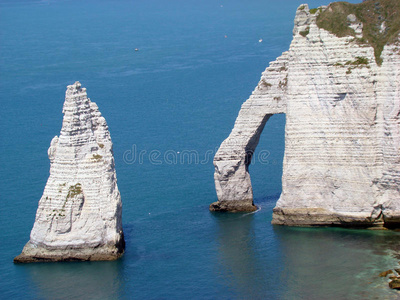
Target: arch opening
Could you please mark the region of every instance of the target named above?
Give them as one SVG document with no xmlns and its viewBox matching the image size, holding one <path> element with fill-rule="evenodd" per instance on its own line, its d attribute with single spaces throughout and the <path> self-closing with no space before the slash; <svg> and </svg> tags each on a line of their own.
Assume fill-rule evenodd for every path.
<svg viewBox="0 0 400 300">
<path fill-rule="evenodd" d="M 258 137 L 259 141 L 255 148 L 251 153 L 251 160 L 247 168 L 251 178 L 251 183 L 253 191 L 253 203 L 257 206 L 262 205 L 269 199 L 275 203 L 271 203 L 274 207 L 282 191 L 282 184 L 283 162 L 285 147 L 285 136 L 286 114 L 273 114 L 266 122 Z"/>
</svg>

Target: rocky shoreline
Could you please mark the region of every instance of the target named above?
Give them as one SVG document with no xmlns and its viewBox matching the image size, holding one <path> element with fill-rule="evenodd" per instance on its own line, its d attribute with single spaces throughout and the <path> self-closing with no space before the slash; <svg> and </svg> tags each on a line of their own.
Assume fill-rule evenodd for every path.
<svg viewBox="0 0 400 300">
<path fill-rule="evenodd" d="M 395 289 L 400 290 L 400 269 L 391 269 L 381 273 L 381 274 L 378 276 L 387 278 L 391 281 L 389 281 L 389 286 L 391 289 Z"/>
</svg>

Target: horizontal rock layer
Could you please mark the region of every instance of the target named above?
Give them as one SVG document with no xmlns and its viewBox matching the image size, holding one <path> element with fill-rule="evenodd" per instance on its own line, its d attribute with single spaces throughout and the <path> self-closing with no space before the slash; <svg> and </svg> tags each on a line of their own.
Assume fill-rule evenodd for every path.
<svg viewBox="0 0 400 300">
<path fill-rule="evenodd" d="M 87 98 L 86 89 L 81 87 L 80 82 L 68 86 L 63 111 L 64 115 L 62 127 L 59 137 L 54 137 L 48 150 L 48 154 L 51 164 L 49 177 L 38 206 L 35 222 L 30 236 L 30 240 L 24 248 L 21 254 L 15 258 L 15 262 L 49 261 L 64 260 L 106 260 L 115 259 L 122 255 L 124 247 L 121 213 L 122 206 L 120 194 L 118 189 L 111 140 L 107 124 L 98 109 L 97 105 Z"/>
<path fill-rule="evenodd" d="M 123 255 L 125 246 L 123 235 L 122 234 L 117 244 L 105 245 L 93 248 L 89 247 L 67 248 L 62 249 L 48 248 L 42 246 L 38 246 L 29 242 L 24 247 L 22 252 L 19 256 L 15 257 L 14 262 L 19 263 L 46 262 L 69 261 L 103 261 L 116 260 Z"/>
<path fill-rule="evenodd" d="M 400 224 L 400 117 L 400 42 L 385 46 L 381 56 L 383 61 L 381 66 L 376 65 L 373 47 L 359 44 L 355 37 L 349 36 L 340 38 L 317 26 L 316 19 L 319 12 L 329 8 L 323 7 L 313 15 L 306 5 L 302 5 L 296 12 L 294 35 L 289 51 L 285 52 L 262 73 L 260 82 L 250 97 L 242 106 L 231 134 L 221 145 L 214 159 L 215 172 L 214 176 L 218 200 L 210 208 L 218 207 L 218 203 L 223 203 L 224 210 L 237 210 L 237 203 L 243 200 L 246 204 L 254 199 L 248 170 L 251 158 L 266 122 L 273 114 L 286 113 L 285 142 L 285 151 L 283 164 L 282 193 L 273 212 L 273 223 L 289 225 L 396 226 Z"/>
</svg>

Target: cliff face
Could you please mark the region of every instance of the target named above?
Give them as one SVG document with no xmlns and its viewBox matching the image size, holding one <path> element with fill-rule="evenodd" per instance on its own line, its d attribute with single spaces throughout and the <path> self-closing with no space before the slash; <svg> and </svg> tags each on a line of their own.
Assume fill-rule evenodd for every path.
<svg viewBox="0 0 400 300">
<path fill-rule="evenodd" d="M 339 37 L 317 26 L 317 16 L 326 10 L 332 11 L 332 7 L 323 7 L 311 13 L 307 5 L 301 5 L 296 13 L 292 42 L 289 51 L 284 53 L 265 70 L 258 85 L 250 97 L 242 106 L 230 136 L 222 143 L 214 159 L 215 172 L 214 176 L 218 200 L 210 206 L 210 210 L 245 211 L 254 210 L 252 189 L 248 170 L 251 154 L 255 149 L 264 126 L 272 114 L 286 113 L 285 144 L 282 183 L 282 193 L 273 212 L 273 223 L 289 225 L 330 225 L 397 226 L 400 222 L 400 39 L 384 47 L 377 65 L 374 47 L 360 41 L 365 27 L 354 15 L 347 15 L 348 24 L 354 31 L 353 36 Z"/>
<path fill-rule="evenodd" d="M 25 246 L 21 254 L 15 258 L 15 262 L 53 261 L 72 260 L 110 260 L 115 259 L 122 255 L 124 248 L 124 241 L 121 218 L 121 199 L 118 189 L 112 149 L 112 144 L 106 121 L 101 115 L 96 104 L 87 98 L 86 89 L 81 87 L 81 83 L 77 82 L 67 87 L 66 96 L 63 111 L 64 115 L 62 127 L 59 137 L 54 137 L 48 150 L 48 154 L 51 164 L 49 177 L 38 206 L 35 222 L 30 236 L 30 240 Z"/>
</svg>

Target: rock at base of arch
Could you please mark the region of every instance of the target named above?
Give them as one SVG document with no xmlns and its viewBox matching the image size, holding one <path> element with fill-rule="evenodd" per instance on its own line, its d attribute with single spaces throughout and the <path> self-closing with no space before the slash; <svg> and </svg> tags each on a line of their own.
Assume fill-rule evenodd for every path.
<svg viewBox="0 0 400 300">
<path fill-rule="evenodd" d="M 252 212 L 257 210 L 257 207 L 253 204 L 253 200 L 251 199 L 247 199 L 249 200 L 231 200 L 221 201 L 215 202 L 210 205 L 210 211 L 227 212 Z"/>
<path fill-rule="evenodd" d="M 276 225 L 299 226 L 332 226 L 355 227 L 378 228 L 382 228 L 386 225 L 382 218 L 373 219 L 367 214 L 348 214 L 332 213 L 332 212 L 322 208 L 275 208 L 273 211 L 273 217 L 272 224 Z"/>
</svg>

